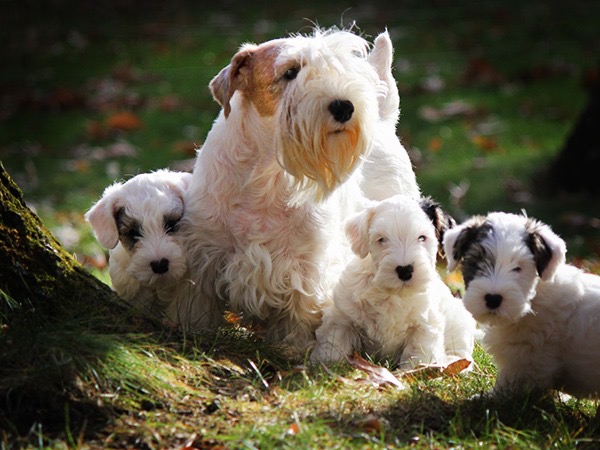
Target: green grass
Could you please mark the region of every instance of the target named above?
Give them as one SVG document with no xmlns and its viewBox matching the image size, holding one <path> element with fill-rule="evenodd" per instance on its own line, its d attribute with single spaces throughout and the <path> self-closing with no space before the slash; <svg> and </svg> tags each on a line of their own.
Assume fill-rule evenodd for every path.
<svg viewBox="0 0 600 450">
<path fill-rule="evenodd" d="M 193 157 L 219 111 L 206 86 L 243 42 L 264 40 L 309 29 L 313 22 L 324 26 L 349 24 L 354 19 L 368 38 L 388 27 L 394 43 L 402 113 L 398 132 L 412 156 L 423 191 L 441 201 L 457 218 L 496 209 L 527 212 L 551 224 L 568 240 L 569 256 L 598 273 L 598 228 L 574 225 L 565 219 L 573 212 L 592 219 L 600 214 L 597 199 L 578 196 L 567 199 L 547 197 L 539 176 L 563 144 L 587 98 L 580 79 L 596 62 L 598 5 L 587 2 L 477 2 L 376 2 L 312 2 L 234 2 L 229 10 L 190 2 L 136 4 L 125 2 L 72 5 L 48 2 L 32 5 L 9 1 L 0 5 L 2 54 L 7 64 L 0 74 L 0 158 L 46 224 L 89 270 L 108 283 L 104 257 L 82 215 L 112 181 Z M 477 398 L 494 384 L 495 370 L 492 359 L 478 347 L 475 370 L 459 377 L 411 381 L 403 392 L 371 384 L 363 373 L 343 363 L 327 370 L 286 359 L 281 349 L 267 345 L 251 332 L 236 327 L 190 337 L 159 326 L 111 316 L 110 311 L 88 311 L 75 302 L 67 319 L 12 323 L 0 316 L 0 395 L 0 448 L 200 448 L 451 448 L 595 448 L 600 440 L 595 402 L 554 397 Z M 127 132 L 91 133 L 90 128 L 123 111 L 132 111 L 142 121 L 143 127 Z M 423 107 L 439 108 L 454 100 L 468 102 L 476 113 L 432 122 L 420 115 Z M 465 181 L 471 186 L 460 203 L 453 203 L 448 186 Z M 491 80 L 480 70 L 467 79 L 468 66 L 482 57 L 492 69 Z M 423 90 L 423 82 L 433 76 L 443 81 L 440 91 Z M 114 144 L 126 144 L 134 155 L 109 155 Z M 57 102 L 58 87 L 75 97 Z M 0 300 L 18 310 L 19 302 L 2 295 Z"/>
</svg>

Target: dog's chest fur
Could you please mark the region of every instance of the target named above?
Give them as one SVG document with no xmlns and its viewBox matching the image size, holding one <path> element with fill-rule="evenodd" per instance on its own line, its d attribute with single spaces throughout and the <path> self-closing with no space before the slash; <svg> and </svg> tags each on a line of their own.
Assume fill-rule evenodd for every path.
<svg viewBox="0 0 600 450">
<path fill-rule="evenodd" d="M 361 327 L 364 334 L 374 344 L 379 346 L 383 354 L 392 354 L 402 349 L 410 335 L 414 332 L 419 323 L 423 323 L 423 318 L 427 317 L 430 303 L 424 294 L 416 294 L 406 298 L 396 294 L 383 294 L 379 289 L 370 289 L 361 294 L 356 300 L 355 304 L 362 319 Z"/>
</svg>

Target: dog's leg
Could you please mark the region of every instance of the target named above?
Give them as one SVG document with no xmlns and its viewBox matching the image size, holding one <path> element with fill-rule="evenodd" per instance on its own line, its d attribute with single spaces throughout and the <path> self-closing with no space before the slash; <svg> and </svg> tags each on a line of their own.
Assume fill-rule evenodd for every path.
<svg viewBox="0 0 600 450">
<path fill-rule="evenodd" d="M 428 326 L 421 326 L 414 331 L 408 338 L 400 360 L 400 365 L 408 367 L 414 367 L 421 363 L 429 364 L 442 362 L 444 359 L 444 341 L 443 334 L 439 328 Z"/>
<path fill-rule="evenodd" d="M 316 331 L 317 343 L 310 357 L 312 361 L 323 362 L 330 362 L 343 360 L 355 350 L 360 350 L 360 338 L 350 319 L 343 313 L 334 307 L 330 307 L 324 314 L 323 323 Z"/>
</svg>

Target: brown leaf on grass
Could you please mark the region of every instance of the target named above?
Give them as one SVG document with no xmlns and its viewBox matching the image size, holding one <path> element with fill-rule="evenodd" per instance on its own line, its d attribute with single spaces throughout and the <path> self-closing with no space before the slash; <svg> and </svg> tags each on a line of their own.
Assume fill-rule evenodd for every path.
<svg viewBox="0 0 600 450">
<path fill-rule="evenodd" d="M 431 152 L 436 153 L 441 149 L 443 145 L 443 141 L 441 138 L 436 136 L 437 137 L 434 137 L 429 141 L 428 148 Z"/>
<path fill-rule="evenodd" d="M 294 436 L 298 434 L 300 431 L 300 427 L 297 423 L 293 423 L 287 428 L 286 433 L 286 435 L 290 435 Z"/>
<path fill-rule="evenodd" d="M 381 366 L 375 365 L 367 361 L 356 352 L 350 357 L 346 357 L 350 365 L 364 372 L 368 375 L 368 378 L 374 385 L 378 386 L 391 385 L 400 390 L 406 389 L 406 386 L 388 370 Z"/>
<path fill-rule="evenodd" d="M 471 361 L 464 359 L 458 359 L 446 365 L 432 364 L 421 364 L 414 369 L 400 371 L 399 374 L 400 378 L 408 380 L 420 379 L 423 380 L 439 378 L 446 376 L 453 376 L 459 374 L 471 365 Z"/>
<path fill-rule="evenodd" d="M 475 135 L 470 139 L 477 148 L 486 152 L 490 152 L 495 150 L 499 147 L 496 139 L 488 136 L 480 135 Z"/>
<path fill-rule="evenodd" d="M 131 112 L 123 112 L 114 114 L 106 119 L 106 124 L 109 128 L 114 130 L 129 131 L 133 131 L 138 129 L 142 127 L 143 125 L 142 121 L 140 120 L 138 116 Z"/>
<path fill-rule="evenodd" d="M 383 430 L 384 426 L 382 419 L 377 416 L 373 414 L 369 414 L 363 419 L 356 422 L 355 421 L 355 425 L 364 432 L 370 434 L 379 434 Z"/>
</svg>

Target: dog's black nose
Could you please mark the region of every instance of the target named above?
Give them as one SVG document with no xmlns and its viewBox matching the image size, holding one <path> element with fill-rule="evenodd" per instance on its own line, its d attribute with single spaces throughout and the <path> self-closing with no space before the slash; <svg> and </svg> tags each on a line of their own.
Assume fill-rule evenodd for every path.
<svg viewBox="0 0 600 450">
<path fill-rule="evenodd" d="M 485 296 L 485 300 L 486 306 L 490 309 L 497 309 L 500 305 L 502 302 L 503 298 L 501 295 L 497 294 L 486 294 Z"/>
<path fill-rule="evenodd" d="M 354 107 L 351 101 L 345 100 L 339 100 L 339 99 L 331 102 L 328 107 L 329 111 L 337 122 L 343 123 L 347 122 L 351 118 L 354 111 Z"/>
<path fill-rule="evenodd" d="M 169 260 L 165 258 L 161 258 L 163 259 L 152 261 L 150 264 L 151 267 L 153 272 L 157 274 L 161 274 L 166 273 L 169 269 Z"/>
<path fill-rule="evenodd" d="M 396 268 L 396 272 L 401 281 L 407 281 L 411 279 L 412 277 L 413 271 L 414 269 L 412 265 L 408 265 L 404 266 L 397 266 Z"/>
</svg>

